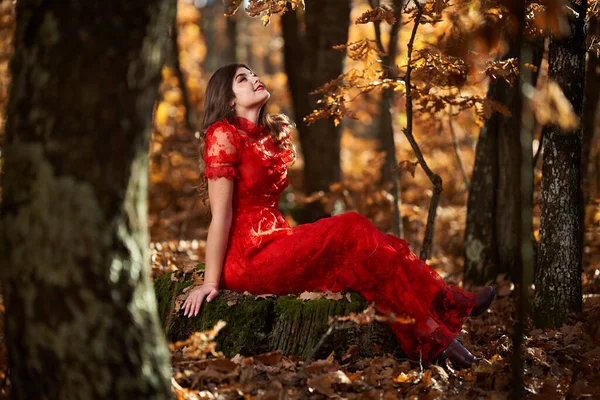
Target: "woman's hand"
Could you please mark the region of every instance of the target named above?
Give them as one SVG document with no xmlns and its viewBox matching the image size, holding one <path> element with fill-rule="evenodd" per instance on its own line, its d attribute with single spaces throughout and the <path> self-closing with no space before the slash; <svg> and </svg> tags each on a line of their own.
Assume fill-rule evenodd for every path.
<svg viewBox="0 0 600 400">
<path fill-rule="evenodd" d="M 184 316 L 192 317 L 197 315 L 205 298 L 205 296 L 208 303 L 218 295 L 219 291 L 216 285 L 209 284 L 205 284 L 195 289 L 194 288 L 185 301 L 183 306 L 184 310 Z"/>
</svg>

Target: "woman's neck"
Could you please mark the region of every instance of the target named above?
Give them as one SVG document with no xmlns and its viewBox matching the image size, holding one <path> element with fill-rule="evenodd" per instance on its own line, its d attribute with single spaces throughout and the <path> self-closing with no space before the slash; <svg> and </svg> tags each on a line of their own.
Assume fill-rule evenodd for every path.
<svg viewBox="0 0 600 400">
<path fill-rule="evenodd" d="M 260 109 L 236 109 L 236 116 L 238 117 L 242 117 L 248 120 L 254 124 L 254 125 L 258 125 L 258 121 L 260 113 Z"/>
</svg>

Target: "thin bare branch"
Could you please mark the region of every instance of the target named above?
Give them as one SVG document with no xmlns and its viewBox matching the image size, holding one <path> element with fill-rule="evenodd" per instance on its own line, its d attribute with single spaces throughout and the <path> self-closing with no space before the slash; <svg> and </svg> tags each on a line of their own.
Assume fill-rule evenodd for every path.
<svg viewBox="0 0 600 400">
<path fill-rule="evenodd" d="M 416 35 L 423 13 L 423 6 L 418 2 L 414 2 L 417 8 L 417 14 L 414 20 L 414 24 L 408 44 L 408 59 L 406 72 L 404 78 L 406 85 L 406 104 L 407 126 L 403 131 L 413 150 L 421 166 L 429 178 L 433 185 L 433 193 L 429 208 L 427 222 L 422 246 L 420 254 L 420 258 L 425 261 L 429 258 L 434 231 L 434 226 L 440 195 L 442 191 L 442 179 L 430 169 L 413 135 L 413 111 L 410 79 L 412 70 L 412 53 Z"/>
<path fill-rule="evenodd" d="M 380 21 L 375 21 L 377 22 L 373 22 L 376 40 L 377 46 L 379 50 L 383 53 L 385 51 L 384 48 L 381 37 Z M 373 9 L 380 5 L 380 0 L 369 0 L 369 3 L 372 9 Z"/>
</svg>

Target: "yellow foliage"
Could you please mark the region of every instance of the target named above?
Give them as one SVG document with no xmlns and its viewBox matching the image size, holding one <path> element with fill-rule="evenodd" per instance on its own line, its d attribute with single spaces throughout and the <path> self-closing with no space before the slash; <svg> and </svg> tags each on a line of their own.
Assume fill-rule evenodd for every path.
<svg viewBox="0 0 600 400">
<path fill-rule="evenodd" d="M 180 102 L 182 98 L 181 91 L 178 89 L 173 89 L 168 91 L 163 94 L 164 100 L 170 103 L 178 103 Z"/>
<path fill-rule="evenodd" d="M 579 127 L 579 118 L 575 113 L 572 105 L 566 97 L 558 84 L 554 81 L 550 81 L 540 89 L 533 89 L 533 93 L 530 98 L 531 105 L 537 120 L 541 125 L 554 124 L 558 125 L 564 133 L 571 132 Z"/>
<path fill-rule="evenodd" d="M 167 103 L 161 102 L 158 106 L 155 113 L 155 123 L 158 125 L 164 125 L 166 124 L 170 114 L 171 105 Z"/>
<path fill-rule="evenodd" d="M 359 17 L 355 21 L 356 24 L 365 24 L 371 22 L 377 22 L 384 21 L 388 23 L 389 25 L 393 25 L 396 21 L 394 8 L 390 4 L 384 4 L 377 6 L 374 8 L 365 12 Z"/>
</svg>

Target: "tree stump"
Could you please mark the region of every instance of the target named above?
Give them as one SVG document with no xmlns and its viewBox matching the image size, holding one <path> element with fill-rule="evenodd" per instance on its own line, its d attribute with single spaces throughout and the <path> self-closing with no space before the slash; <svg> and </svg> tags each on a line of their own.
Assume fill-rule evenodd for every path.
<svg viewBox="0 0 600 400">
<path fill-rule="evenodd" d="M 397 341 L 391 330 L 385 323 L 377 322 L 361 326 L 350 322 L 336 325 L 330 332 L 329 317 L 346 315 L 363 311 L 369 303 L 357 292 L 349 292 L 349 296 L 343 295 L 341 300 L 331 300 L 324 298 L 305 301 L 299 299 L 297 295 L 275 296 L 257 296 L 224 290 L 213 301 L 204 304 L 198 316 L 190 318 L 184 317 L 182 309 L 175 313 L 176 298 L 192 283 L 192 279 L 178 280 L 172 279 L 172 274 L 167 274 L 155 280 L 155 288 L 160 316 L 167 338 L 171 341 L 182 340 L 190 336 L 193 332 L 209 330 L 221 319 L 227 323 L 217 337 L 217 348 L 230 358 L 239 353 L 246 356 L 277 350 L 281 350 L 285 355 L 298 355 L 305 359 L 324 358 L 333 351 L 341 355 L 352 345 L 359 346 L 357 351 L 360 356 L 370 356 L 379 351 L 393 353 L 399 351 Z"/>
</svg>

